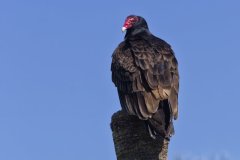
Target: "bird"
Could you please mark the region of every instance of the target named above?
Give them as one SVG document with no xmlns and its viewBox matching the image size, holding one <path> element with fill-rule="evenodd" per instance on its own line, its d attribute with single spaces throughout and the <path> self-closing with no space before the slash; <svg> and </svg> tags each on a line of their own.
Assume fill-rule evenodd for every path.
<svg viewBox="0 0 240 160">
<path fill-rule="evenodd" d="M 178 119 L 178 104 L 179 82 L 178 62 L 174 52 L 170 45 L 165 41 L 157 37 L 150 32 L 147 22 L 143 17 L 135 15 L 127 15 L 121 31 L 125 32 L 124 40 L 117 46 L 112 55 L 111 71 L 112 73 L 112 81 L 117 88 L 119 98 L 122 110 L 126 112 L 129 115 L 133 115 L 146 122 L 146 131 L 148 131 L 151 137 L 154 139 L 159 136 L 168 139 L 174 134 L 173 120 Z"/>
</svg>

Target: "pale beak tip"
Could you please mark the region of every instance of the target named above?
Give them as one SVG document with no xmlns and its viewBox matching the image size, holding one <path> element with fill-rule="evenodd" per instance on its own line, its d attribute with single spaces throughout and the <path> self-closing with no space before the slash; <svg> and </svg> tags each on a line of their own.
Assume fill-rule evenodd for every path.
<svg viewBox="0 0 240 160">
<path fill-rule="evenodd" d="M 126 27 L 122 27 L 122 32 L 124 32 L 128 29 Z"/>
</svg>

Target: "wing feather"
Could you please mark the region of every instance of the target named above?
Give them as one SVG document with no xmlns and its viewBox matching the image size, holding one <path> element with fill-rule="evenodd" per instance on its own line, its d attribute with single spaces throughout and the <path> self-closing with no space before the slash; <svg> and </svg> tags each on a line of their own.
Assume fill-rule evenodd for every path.
<svg viewBox="0 0 240 160">
<path fill-rule="evenodd" d="M 160 100 L 168 99 L 172 116 L 176 119 L 178 112 L 178 97 L 179 83 L 178 66 L 177 61 L 171 48 L 166 42 L 156 37 L 152 36 L 152 39 L 148 40 L 138 39 L 134 41 L 128 42 L 124 41 L 117 47 L 113 54 L 112 59 L 112 63 L 111 67 L 112 73 L 112 80 L 118 89 L 120 101 L 122 106 L 127 109 L 129 113 L 137 116 L 142 119 L 146 119 L 152 116 L 158 109 Z"/>
</svg>

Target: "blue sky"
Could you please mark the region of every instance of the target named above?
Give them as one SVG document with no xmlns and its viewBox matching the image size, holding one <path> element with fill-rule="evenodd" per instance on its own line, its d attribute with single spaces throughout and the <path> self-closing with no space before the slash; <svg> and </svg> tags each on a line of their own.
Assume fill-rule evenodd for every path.
<svg viewBox="0 0 240 160">
<path fill-rule="evenodd" d="M 238 115 L 240 111 L 238 102 L 239 98 L 240 65 L 239 60 L 240 47 L 239 43 L 240 31 L 239 10 L 240 2 L 236 0 L 210 0 L 194 1 L 190 0 L 174 1 L 129 1 L 125 0 L 117 1 L 104 0 L 100 1 L 54 0 L 21 0 L 2 0 L 0 4 L 0 160 L 77 160 L 81 159 L 90 160 L 100 159 L 109 160 L 116 159 L 109 125 L 112 113 L 120 109 L 117 93 L 111 81 L 110 65 L 112 52 L 123 39 L 121 29 L 125 17 L 130 14 L 142 15 L 147 21 L 152 33 L 170 43 L 176 53 L 178 59 L 181 79 L 180 94 L 180 112 L 179 119 L 175 122 L 176 134 L 172 139 L 169 149 L 169 154 L 171 159 L 177 156 L 187 157 L 191 156 L 198 160 L 217 155 L 228 155 L 229 159 L 234 160 L 239 159 L 240 129 Z"/>
</svg>

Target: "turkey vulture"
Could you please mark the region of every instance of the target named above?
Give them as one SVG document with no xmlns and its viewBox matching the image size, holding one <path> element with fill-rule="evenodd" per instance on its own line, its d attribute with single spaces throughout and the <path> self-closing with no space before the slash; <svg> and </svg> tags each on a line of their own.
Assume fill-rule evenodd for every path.
<svg viewBox="0 0 240 160">
<path fill-rule="evenodd" d="M 149 133 L 154 138 L 158 135 L 162 137 L 167 138 L 174 134 L 173 119 L 177 119 L 178 115 L 178 100 L 179 82 L 178 63 L 173 51 L 168 43 L 161 39 L 155 36 L 149 31 L 148 26 L 144 18 L 134 15 L 130 15 L 126 19 L 121 31 L 126 31 L 124 41 L 120 43 L 113 53 L 112 58 L 111 70 L 112 72 L 112 80 L 117 88 L 122 109 L 130 115 L 134 115 L 146 122 Z"/>
</svg>

